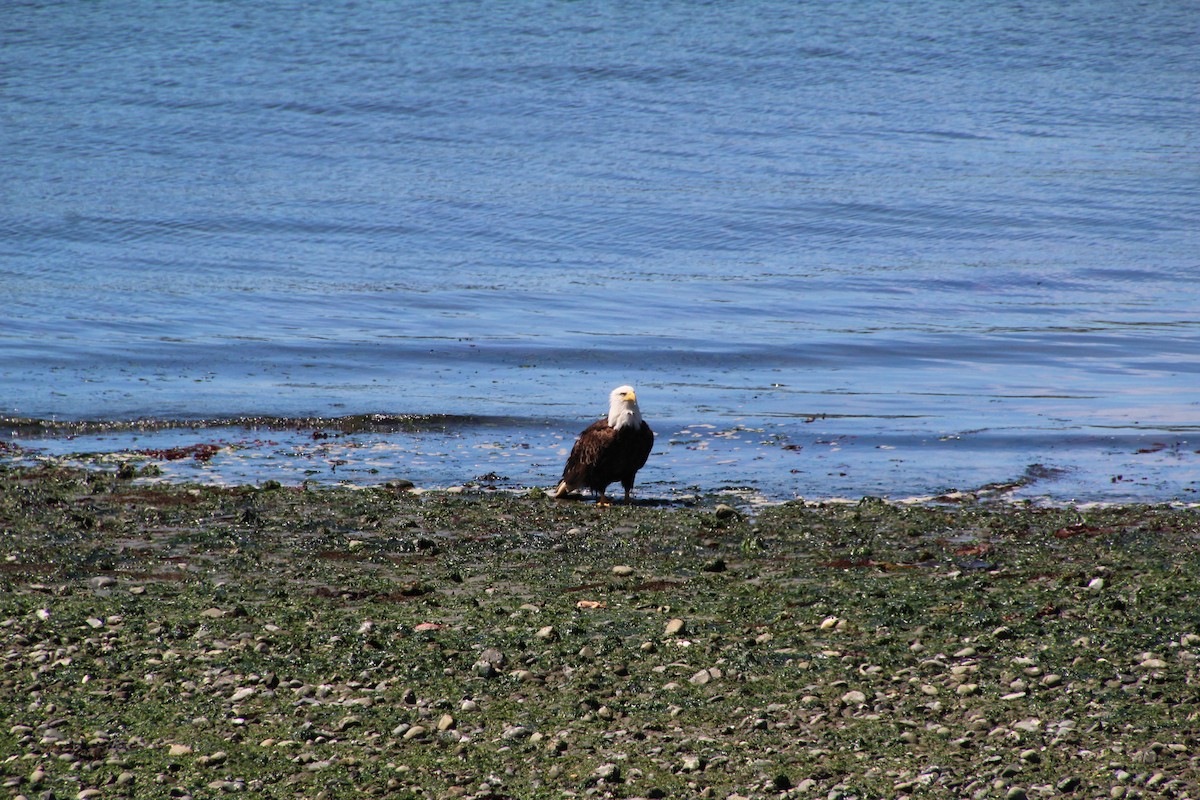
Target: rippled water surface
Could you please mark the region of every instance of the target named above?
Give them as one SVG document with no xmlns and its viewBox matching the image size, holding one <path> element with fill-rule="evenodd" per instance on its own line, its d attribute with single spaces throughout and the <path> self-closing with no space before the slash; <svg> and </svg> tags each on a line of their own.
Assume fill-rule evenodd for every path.
<svg viewBox="0 0 1200 800">
<path fill-rule="evenodd" d="M 161 3 L 11 4 L 0 18 L 0 416 L 40 420 L 226 420 L 246 416 L 450 415 L 435 430 L 340 433 L 327 439 L 233 425 L 74 433 L 9 425 L 18 442 L 51 453 L 219 441 L 228 446 L 209 462 L 170 462 L 168 474 L 217 480 L 381 480 L 394 475 L 443 486 L 495 475 L 511 486 L 553 483 L 573 434 L 598 415 L 612 386 L 633 382 L 660 441 L 642 479 L 649 496 L 741 486 L 773 498 L 867 494 L 905 496 L 1008 481 L 1051 499 L 1193 500 L 1200 484 L 1200 162 L 1195 110 L 1200 88 L 1200 40 L 1191 3 L 784 3 Z"/>
</svg>

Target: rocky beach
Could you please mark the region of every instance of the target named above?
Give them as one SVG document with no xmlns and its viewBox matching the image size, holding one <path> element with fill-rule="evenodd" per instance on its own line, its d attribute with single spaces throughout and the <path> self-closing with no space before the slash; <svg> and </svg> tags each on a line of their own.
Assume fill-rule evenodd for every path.
<svg viewBox="0 0 1200 800">
<path fill-rule="evenodd" d="M 367 488 L 261 485 L 228 487 L 144 483 L 133 474 L 45 465 L 5 466 L 0 474 L 0 660 L 0 777 L 9 796 L 29 798 L 373 797 L 872 798 L 1200 798 L 1200 514 L 1173 506 L 1055 507 L 978 501 L 900 505 L 869 498 L 850 504 L 792 502 L 750 509 L 717 494 L 683 502 L 597 508 L 587 502 L 553 502 L 541 492 L 420 491 L 401 481 Z"/>
</svg>

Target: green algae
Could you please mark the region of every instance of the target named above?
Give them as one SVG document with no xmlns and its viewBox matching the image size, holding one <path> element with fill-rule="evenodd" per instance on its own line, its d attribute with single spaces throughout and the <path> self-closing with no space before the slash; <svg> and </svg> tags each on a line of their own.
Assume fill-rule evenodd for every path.
<svg viewBox="0 0 1200 800">
<path fill-rule="evenodd" d="M 823 507 L 791 503 L 742 514 L 718 514 L 715 507 L 604 507 L 495 493 L 412 493 L 401 488 L 142 486 L 109 474 L 43 467 L 0 472 L 0 655 L 0 774 L 13 794 L 69 796 L 91 789 L 119 797 L 210 797 L 245 791 L 260 797 L 729 797 L 963 797 L 1139 795 L 1194 798 L 1200 775 L 1200 517 L 1195 510 L 1146 506 L 1086 509 L 990 505 L 901 507 L 878 501 Z"/>
</svg>

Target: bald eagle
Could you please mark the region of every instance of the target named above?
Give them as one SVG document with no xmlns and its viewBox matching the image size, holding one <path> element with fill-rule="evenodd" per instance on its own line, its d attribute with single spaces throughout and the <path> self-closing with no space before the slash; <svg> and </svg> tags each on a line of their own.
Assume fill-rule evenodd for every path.
<svg viewBox="0 0 1200 800">
<path fill-rule="evenodd" d="M 596 421 L 581 433 L 573 446 L 554 496 L 560 498 L 584 486 L 598 494 L 597 505 L 609 505 L 609 500 L 605 493 L 609 484 L 619 480 L 625 490 L 624 499 L 628 503 L 637 471 L 645 464 L 652 449 L 654 437 L 652 430 L 642 419 L 633 387 L 626 385 L 615 389 L 610 393 L 608 417 Z"/>
</svg>

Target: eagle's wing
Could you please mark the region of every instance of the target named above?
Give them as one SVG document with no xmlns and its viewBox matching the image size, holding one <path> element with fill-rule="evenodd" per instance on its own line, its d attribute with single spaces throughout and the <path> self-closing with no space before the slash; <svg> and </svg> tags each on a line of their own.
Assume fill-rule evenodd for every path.
<svg viewBox="0 0 1200 800">
<path fill-rule="evenodd" d="M 557 494 L 561 495 L 586 485 L 589 472 L 597 463 L 602 452 L 615 436 L 615 431 L 608 423 L 607 419 L 600 419 L 584 430 L 577 439 L 568 457 Z"/>
<path fill-rule="evenodd" d="M 654 438 L 653 432 L 649 425 L 643 421 L 641 425 L 639 440 L 639 451 L 637 455 L 635 470 L 640 470 L 646 463 L 653 448 Z"/>
</svg>

